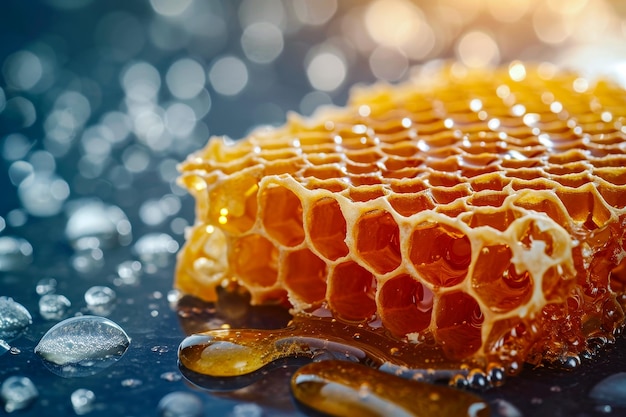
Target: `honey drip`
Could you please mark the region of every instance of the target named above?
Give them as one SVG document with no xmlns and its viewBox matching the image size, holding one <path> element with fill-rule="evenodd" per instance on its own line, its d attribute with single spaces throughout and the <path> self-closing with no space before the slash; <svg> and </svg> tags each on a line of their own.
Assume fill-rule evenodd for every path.
<svg viewBox="0 0 626 417">
<path fill-rule="evenodd" d="M 498 385 L 503 382 L 505 370 L 499 367 L 492 367 L 489 373 L 481 372 L 480 365 L 471 361 L 453 361 L 445 357 L 441 349 L 433 341 L 411 344 L 395 340 L 377 329 L 366 326 L 339 322 L 331 318 L 301 314 L 295 316 L 288 327 L 280 329 L 215 329 L 189 336 L 179 346 L 178 356 L 180 364 L 186 371 L 216 379 L 237 377 L 252 374 L 281 359 L 304 359 L 308 361 L 342 360 L 360 363 L 374 369 L 406 379 L 433 382 L 447 382 L 452 385 L 485 388 L 487 384 Z M 507 369 L 512 372 L 518 370 L 519 364 L 513 363 Z"/>
<path fill-rule="evenodd" d="M 475 395 L 452 388 L 415 381 L 407 381 L 392 375 L 380 373 L 374 370 L 352 362 L 342 361 L 322 361 L 306 365 L 296 371 L 291 380 L 292 393 L 297 400 L 308 407 L 332 416 L 346 416 L 350 415 L 369 417 L 379 416 L 418 417 L 428 417 L 432 416 L 449 417 L 465 416 L 472 417 L 487 417 L 491 414 L 488 405 Z"/>
</svg>

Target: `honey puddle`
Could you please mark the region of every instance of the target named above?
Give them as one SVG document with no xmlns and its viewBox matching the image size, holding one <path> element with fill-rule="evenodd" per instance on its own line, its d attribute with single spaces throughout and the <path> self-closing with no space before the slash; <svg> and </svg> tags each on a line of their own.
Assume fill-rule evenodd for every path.
<svg viewBox="0 0 626 417">
<path fill-rule="evenodd" d="M 409 416 L 438 415 L 446 416 L 467 415 L 476 416 L 489 415 L 486 404 L 475 395 L 443 385 L 431 384 L 435 382 L 448 382 L 452 385 L 478 388 L 503 383 L 504 371 L 500 368 L 493 368 L 486 373 L 478 369 L 477 364 L 449 361 L 434 343 L 409 344 L 395 340 L 386 335 L 382 329 L 363 324 L 344 323 L 329 317 L 300 314 L 295 316 L 285 329 L 215 329 L 189 336 L 180 345 L 178 355 L 183 373 L 194 383 L 194 374 L 203 378 L 205 388 L 207 379 L 214 379 L 212 386 L 224 388 L 224 380 L 232 380 L 251 375 L 258 375 L 245 380 L 243 385 L 250 384 L 264 374 L 259 372 L 280 360 L 291 360 L 295 365 L 310 362 L 297 370 L 291 380 L 292 394 L 301 404 L 331 415 L 346 415 L 349 410 L 355 410 L 362 416 L 389 415 Z"/>
</svg>

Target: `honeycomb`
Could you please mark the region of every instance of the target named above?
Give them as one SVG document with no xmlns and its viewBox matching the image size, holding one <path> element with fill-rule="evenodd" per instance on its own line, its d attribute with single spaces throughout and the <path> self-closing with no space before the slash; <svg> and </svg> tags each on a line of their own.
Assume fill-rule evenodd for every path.
<svg viewBox="0 0 626 417">
<path fill-rule="evenodd" d="M 175 286 L 184 293 L 214 301 L 217 286 L 235 282 L 249 291 L 253 304 L 284 303 L 297 312 L 326 307 L 336 319 L 383 327 L 392 337 L 417 343 L 432 339 L 450 359 L 506 363 L 572 360 L 613 339 L 622 329 L 626 304 L 626 91 L 609 79 L 588 80 L 577 73 L 548 66 L 514 63 L 497 69 L 471 70 L 454 64 L 434 70 L 423 70 L 407 83 L 354 88 L 347 106 L 323 108 L 308 119 L 291 113 L 283 127 L 257 129 L 240 141 L 216 137 L 181 164 L 181 182 L 196 199 L 196 221 L 179 256 Z"/>
</svg>

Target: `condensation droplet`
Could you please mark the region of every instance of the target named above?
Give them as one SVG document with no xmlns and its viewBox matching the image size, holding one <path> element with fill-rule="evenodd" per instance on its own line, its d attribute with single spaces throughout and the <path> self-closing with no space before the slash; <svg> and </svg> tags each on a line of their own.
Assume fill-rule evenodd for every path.
<svg viewBox="0 0 626 417">
<path fill-rule="evenodd" d="M 5 380 L 0 388 L 0 395 L 5 403 L 4 406 L 6 412 L 11 413 L 11 412 L 24 409 L 31 405 L 37 398 L 39 394 L 37 389 L 33 383 L 29 378 L 21 376 L 11 376 Z"/>
<path fill-rule="evenodd" d="M 29 242 L 22 238 L 10 236 L 0 236 L 0 271 L 14 271 L 21 270 L 28 266 L 32 261 L 33 255 L 33 248 Z"/>
<path fill-rule="evenodd" d="M 132 239 L 132 229 L 129 221 L 124 212 L 117 206 L 105 204 L 99 201 L 76 201 L 68 211 L 69 218 L 66 225 L 65 232 L 66 237 L 75 249 L 80 250 L 88 249 L 96 247 L 101 247 L 106 248 L 118 245 L 126 245 L 130 243 Z"/>
<path fill-rule="evenodd" d="M 80 316 L 67 319 L 53 326 L 42 338 L 35 348 L 35 353 L 40 356 L 48 369 L 52 372 L 63 377 L 79 377 L 93 375 L 112 365 L 120 359 L 130 345 L 130 339 L 121 327 L 112 321 L 103 317 L 93 316 Z"/>
<path fill-rule="evenodd" d="M 108 287 L 104 286 L 92 286 L 85 292 L 84 297 L 87 307 L 92 313 L 106 316 L 112 311 L 115 306 L 115 302 L 117 297 L 115 291 Z"/>
<path fill-rule="evenodd" d="M 138 239 L 134 246 L 134 250 L 142 262 L 159 267 L 167 266 L 172 255 L 178 251 L 179 245 L 172 237 L 164 233 L 150 233 Z"/>
<path fill-rule="evenodd" d="M 0 299 L 0 339 L 9 342 L 22 334 L 32 322 L 32 318 L 30 313 L 23 305 L 16 302 L 11 298 L 2 296 Z"/>
<path fill-rule="evenodd" d="M 204 415 L 203 404 L 200 398 L 196 395 L 188 392 L 177 391 L 165 395 L 159 402 L 157 408 L 159 417 L 200 417 Z"/>
<path fill-rule="evenodd" d="M 63 205 L 71 192 L 68 183 L 56 175 L 52 174 L 36 173 L 21 182 L 18 188 L 18 195 L 23 207 L 30 215 L 38 217 L 48 217 L 53 216 L 61 212 Z"/>
<path fill-rule="evenodd" d="M 83 415 L 88 413 L 93 410 L 96 397 L 93 391 L 84 388 L 80 388 L 72 392 L 70 399 L 74 412 L 78 415 Z"/>
<path fill-rule="evenodd" d="M 47 320 L 58 320 L 62 319 L 67 315 L 68 311 L 71 306 L 71 302 L 65 296 L 58 294 L 45 294 L 40 299 L 38 304 L 39 306 L 39 312 L 42 317 Z"/>
</svg>

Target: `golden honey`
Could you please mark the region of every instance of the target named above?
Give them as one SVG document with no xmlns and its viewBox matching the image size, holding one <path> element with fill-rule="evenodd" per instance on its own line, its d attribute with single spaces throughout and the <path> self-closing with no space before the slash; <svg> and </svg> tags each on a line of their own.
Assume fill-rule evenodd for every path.
<svg viewBox="0 0 626 417">
<path fill-rule="evenodd" d="M 196 199 L 196 221 L 179 256 L 175 286 L 184 293 L 215 301 L 217 287 L 236 284 L 249 291 L 252 304 L 283 303 L 299 313 L 326 308 L 338 322 L 382 327 L 388 338 L 416 345 L 431 339 L 449 360 L 501 365 L 546 361 L 569 363 L 598 344 L 610 342 L 623 326 L 625 302 L 626 170 L 626 90 L 609 80 L 583 81 L 579 74 L 541 65 L 530 67 L 517 62 L 507 68 L 471 70 L 452 65 L 397 86 L 383 85 L 355 89 L 346 107 L 322 109 L 309 119 L 291 114 L 283 127 L 258 129 L 239 142 L 216 137 L 181 165 L 181 182 Z"/>
</svg>

